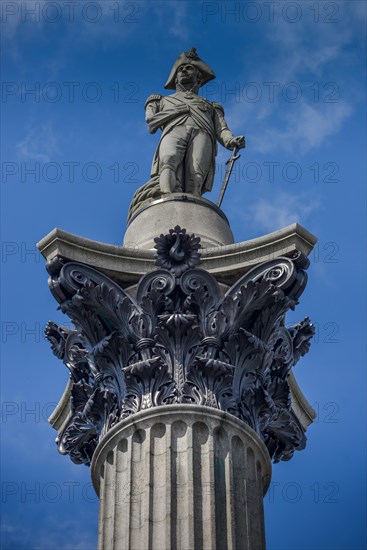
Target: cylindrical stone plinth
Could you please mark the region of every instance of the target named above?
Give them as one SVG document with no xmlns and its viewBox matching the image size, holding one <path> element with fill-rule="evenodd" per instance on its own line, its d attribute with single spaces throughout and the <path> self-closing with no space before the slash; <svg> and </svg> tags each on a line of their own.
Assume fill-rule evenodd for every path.
<svg viewBox="0 0 367 550">
<path fill-rule="evenodd" d="M 271 462 L 267 449 L 255 432 L 235 417 L 216 409 L 191 405 L 170 405 L 142 411 L 116 425 L 100 442 L 93 456 L 92 469 L 93 484 L 100 499 L 98 550 L 246 550 L 263 550 L 265 546 L 263 499 L 271 479 Z"/>
<path fill-rule="evenodd" d="M 203 248 L 207 248 L 227 245 L 235 242 L 227 219 L 223 212 L 213 203 L 206 199 L 186 194 L 173 193 L 167 197 L 156 200 L 143 207 L 131 218 L 124 237 L 124 246 L 136 246 L 142 249 L 154 249 L 154 238 L 178 225 L 186 229 L 187 233 L 192 233 L 201 238 L 201 244 Z"/>
</svg>

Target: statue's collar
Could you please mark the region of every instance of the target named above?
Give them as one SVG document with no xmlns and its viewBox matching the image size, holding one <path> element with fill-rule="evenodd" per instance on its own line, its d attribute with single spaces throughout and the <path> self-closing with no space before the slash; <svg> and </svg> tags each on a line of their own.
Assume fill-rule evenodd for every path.
<svg viewBox="0 0 367 550">
<path fill-rule="evenodd" d="M 180 99 L 202 99 L 198 94 L 193 92 L 187 91 L 179 91 L 174 94 L 171 95 Z"/>
</svg>

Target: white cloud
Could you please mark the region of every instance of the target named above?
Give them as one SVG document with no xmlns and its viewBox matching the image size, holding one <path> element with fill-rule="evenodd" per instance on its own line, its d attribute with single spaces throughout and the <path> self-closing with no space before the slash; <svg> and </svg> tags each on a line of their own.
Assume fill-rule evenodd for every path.
<svg viewBox="0 0 367 550">
<path fill-rule="evenodd" d="M 256 227 L 271 232 L 296 222 L 301 223 L 320 207 L 320 200 L 314 197 L 309 194 L 305 193 L 295 196 L 284 192 L 280 192 L 270 200 L 260 199 L 251 207 L 251 220 Z"/>
<path fill-rule="evenodd" d="M 49 162 L 54 159 L 52 157 L 58 150 L 56 137 L 50 121 L 49 121 L 37 127 L 34 123 L 28 127 L 26 136 L 16 144 L 17 153 L 20 160 L 30 160 L 44 162 Z"/>
<path fill-rule="evenodd" d="M 150 8 L 155 10 L 155 18 L 159 17 L 161 24 L 167 33 L 179 39 L 186 40 L 189 38 L 189 27 L 187 23 L 187 3 L 180 0 L 167 2 L 166 0 L 160 1 L 156 1 L 150 4 Z"/>
<path fill-rule="evenodd" d="M 329 12 L 319 3 L 319 22 L 314 21 L 315 15 L 307 2 L 302 4 L 302 19 L 298 22 L 292 25 L 279 15 L 275 22 L 263 27 L 271 53 L 258 64 L 257 68 L 250 73 L 239 70 L 237 79 L 241 86 L 241 96 L 235 101 L 226 102 L 227 119 L 236 131 L 248 133 L 248 145 L 254 153 L 289 152 L 306 153 L 310 150 L 320 148 L 327 140 L 341 131 L 346 121 L 356 109 L 358 102 L 364 101 L 364 95 L 358 80 L 358 76 L 347 68 L 358 62 L 358 49 L 350 48 L 361 35 L 360 28 L 366 18 L 366 3 L 357 1 L 336 2 L 337 12 L 334 17 L 337 22 L 327 24 L 323 21 Z M 258 102 L 250 103 L 243 91 L 250 82 L 256 83 L 262 94 Z M 294 103 L 287 102 L 284 92 L 289 84 L 294 82 L 301 92 L 299 99 Z M 269 101 L 270 89 L 265 83 L 275 83 L 275 101 Z M 330 73 L 337 82 L 330 83 Z M 247 61 L 243 67 L 249 67 Z M 319 93 L 317 97 L 316 90 L 317 86 Z M 332 99 L 336 103 L 328 103 Z"/>
<path fill-rule="evenodd" d="M 266 125 L 262 131 L 253 137 L 252 142 L 254 152 L 265 153 L 276 151 L 283 151 L 292 152 L 297 151 L 305 153 L 312 149 L 320 147 L 328 138 L 339 132 L 345 121 L 353 111 L 352 107 L 346 102 L 340 102 L 327 104 L 323 103 L 315 105 L 306 103 L 300 104 L 297 109 L 293 109 L 285 115 L 283 126 L 278 125 L 277 128 Z"/>
<path fill-rule="evenodd" d="M 188 3 L 180 0 L 167 2 L 163 0 L 131 2 L 127 1 L 112 1 L 98 0 L 94 2 L 75 2 L 74 8 L 70 8 L 69 2 L 59 3 L 57 12 L 54 5 L 58 3 L 45 0 L 15 0 L 7 3 L 9 7 L 3 5 L 2 16 L 3 25 L 2 30 L 4 37 L 11 46 L 7 51 L 20 60 L 21 55 L 17 45 L 17 34 L 33 36 L 39 34 L 42 28 L 48 25 L 62 25 L 65 48 L 65 52 L 58 51 L 60 56 L 62 52 L 70 56 L 69 44 L 72 39 L 74 47 L 78 44 L 90 46 L 97 44 L 100 49 L 125 42 L 138 32 L 144 32 L 144 27 L 148 21 L 151 26 L 153 21 L 158 35 L 163 32 L 178 39 L 187 40 L 190 31 L 187 23 Z"/>
<path fill-rule="evenodd" d="M 28 21 L 37 21 L 38 30 L 39 30 L 39 26 L 43 24 L 43 20 L 41 16 L 43 8 L 48 0 L 27 0 L 27 2 L 20 0 L 14 0 L 11 2 L 4 2 L 2 6 L 2 29 L 3 37 L 7 40 L 12 39 L 18 31 L 24 33 Z"/>
</svg>

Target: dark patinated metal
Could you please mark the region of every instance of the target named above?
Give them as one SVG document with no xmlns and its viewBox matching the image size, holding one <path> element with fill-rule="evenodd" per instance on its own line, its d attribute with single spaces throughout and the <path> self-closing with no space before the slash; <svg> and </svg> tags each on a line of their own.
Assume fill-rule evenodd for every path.
<svg viewBox="0 0 367 550">
<path fill-rule="evenodd" d="M 140 278 L 135 299 L 108 277 L 87 265 L 62 259 L 54 259 L 49 267 L 51 291 L 60 305 L 61 310 L 69 316 L 75 327 L 75 331 L 49 322 L 46 328 L 46 335 L 56 356 L 63 360 L 69 370 L 72 383 L 70 416 L 58 438 L 59 451 L 68 454 L 74 462 L 89 464 L 99 440 L 113 425 L 143 409 L 175 403 L 205 405 L 224 410 L 239 418 L 257 432 L 263 440 L 275 462 L 290 459 L 294 452 L 305 447 L 305 432 L 292 410 L 288 376 L 294 364 L 308 351 L 314 329 L 308 318 L 288 329 L 285 325 L 285 313 L 295 306 L 306 285 L 308 261 L 302 254 L 295 254 L 293 258 L 282 257 L 260 264 L 249 271 L 223 295 L 214 277 L 200 267 L 199 239 L 178 226 L 156 239 L 158 269 Z"/>
</svg>

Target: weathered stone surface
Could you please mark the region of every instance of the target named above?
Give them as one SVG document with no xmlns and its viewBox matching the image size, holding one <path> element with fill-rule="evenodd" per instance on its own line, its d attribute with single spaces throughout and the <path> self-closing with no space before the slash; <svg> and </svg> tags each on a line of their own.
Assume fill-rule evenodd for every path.
<svg viewBox="0 0 367 550">
<path fill-rule="evenodd" d="M 151 172 L 152 180 L 134 195 L 130 211 L 130 216 L 148 196 L 157 193 L 152 189 L 158 182 L 161 193 L 166 194 L 182 192 L 199 196 L 211 189 L 213 185 L 217 147 L 216 142 L 229 149 L 246 147 L 244 136 L 234 136 L 225 121 L 223 106 L 216 102 L 211 102 L 198 95 L 199 88 L 208 80 L 215 77 L 214 73 L 198 56 L 194 47 L 188 52 L 183 52 L 176 61 L 165 87 L 169 89 L 174 89 L 175 93 L 169 96 L 157 94 L 150 95 L 145 102 L 146 121 L 151 134 L 160 129 L 162 133 L 153 161 Z"/>
<path fill-rule="evenodd" d="M 177 225 L 187 228 L 201 239 L 202 248 L 209 248 L 228 245 L 234 242 L 233 236 L 227 220 L 224 214 L 215 204 L 208 200 L 190 195 L 172 193 L 166 198 L 152 202 L 134 216 L 127 227 L 124 239 L 124 246 L 150 250 L 154 248 L 154 238 L 161 233 L 167 233 L 169 229 Z"/>
<path fill-rule="evenodd" d="M 266 448 L 256 433 L 237 419 L 221 411 L 206 407 L 169 405 L 141 412 L 115 426 L 100 442 L 95 452 L 91 468 L 94 487 L 100 499 L 99 534 L 98 550 L 139 550 L 151 548 L 155 550 L 265 550 L 265 538 L 263 511 L 263 497 L 271 480 L 271 461 Z"/>
<path fill-rule="evenodd" d="M 37 245 L 42 254 L 48 262 L 59 256 L 69 260 L 88 264 L 109 276 L 123 288 L 135 285 L 142 276 L 155 269 L 155 251 L 141 249 L 135 246 L 124 247 L 99 242 L 78 236 L 56 228 L 43 238 Z M 226 285 L 231 285 L 255 265 L 282 256 L 289 256 L 298 251 L 308 257 L 318 239 L 299 224 L 293 224 L 277 231 L 248 241 L 201 250 L 201 266 L 215 277 L 217 281 Z M 190 232 L 190 228 L 185 228 Z"/>
</svg>

